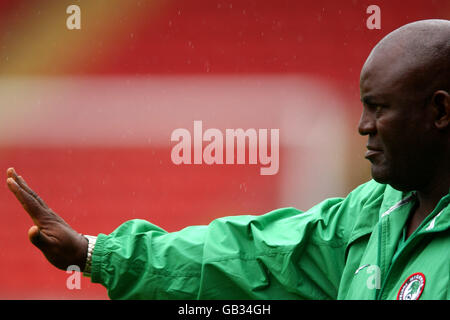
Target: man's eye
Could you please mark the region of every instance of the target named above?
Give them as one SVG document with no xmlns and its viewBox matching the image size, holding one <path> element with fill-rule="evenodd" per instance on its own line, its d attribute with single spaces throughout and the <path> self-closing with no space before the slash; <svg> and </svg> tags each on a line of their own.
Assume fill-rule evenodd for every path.
<svg viewBox="0 0 450 320">
<path fill-rule="evenodd" d="M 383 110 L 383 106 L 379 105 L 375 105 L 373 108 L 374 111 L 376 116 L 380 116 L 381 115 Z"/>
<path fill-rule="evenodd" d="M 371 104 L 365 104 L 366 109 L 376 116 L 381 116 L 385 108 L 386 107 L 380 104 L 376 104 L 375 103 Z"/>
</svg>

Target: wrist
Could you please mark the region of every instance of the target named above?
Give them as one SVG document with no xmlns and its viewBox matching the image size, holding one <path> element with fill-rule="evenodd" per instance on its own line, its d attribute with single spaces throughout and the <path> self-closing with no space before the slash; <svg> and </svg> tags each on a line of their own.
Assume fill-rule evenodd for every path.
<svg viewBox="0 0 450 320">
<path fill-rule="evenodd" d="M 84 235 L 82 236 L 87 240 L 86 255 L 84 266 L 82 269 L 83 273 L 84 276 L 89 277 L 91 276 L 92 258 L 93 253 L 95 245 L 97 238 L 96 236 Z"/>
</svg>

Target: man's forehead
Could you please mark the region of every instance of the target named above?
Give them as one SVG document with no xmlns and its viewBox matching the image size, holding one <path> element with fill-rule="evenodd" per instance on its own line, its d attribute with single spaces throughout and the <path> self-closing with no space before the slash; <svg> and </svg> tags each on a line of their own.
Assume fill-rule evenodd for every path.
<svg viewBox="0 0 450 320">
<path fill-rule="evenodd" d="M 383 98 L 386 98 L 392 94 L 392 92 L 399 91 L 406 84 L 407 73 L 402 66 L 398 65 L 398 62 L 387 59 L 384 61 L 373 61 L 364 67 L 361 73 L 360 82 L 361 99 L 368 97 L 367 99 L 375 100 Z"/>
</svg>

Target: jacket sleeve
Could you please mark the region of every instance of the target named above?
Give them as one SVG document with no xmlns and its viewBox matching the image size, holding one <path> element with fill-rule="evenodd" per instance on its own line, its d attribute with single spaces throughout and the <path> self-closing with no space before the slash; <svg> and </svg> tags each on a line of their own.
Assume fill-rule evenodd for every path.
<svg viewBox="0 0 450 320">
<path fill-rule="evenodd" d="M 92 258 L 92 282 L 100 283 L 107 288 L 109 297 L 113 299 L 336 299 L 340 279 L 345 263 L 345 249 L 356 216 L 364 204 L 363 194 L 369 194 L 373 189 L 374 182 L 369 182 L 356 189 L 345 198 L 328 199 L 305 212 L 292 208 L 279 209 L 260 216 L 247 215 L 226 217 L 214 220 L 208 226 L 191 226 L 176 232 L 169 233 L 147 221 L 130 219 L 109 235 L 99 234 Z"/>
</svg>

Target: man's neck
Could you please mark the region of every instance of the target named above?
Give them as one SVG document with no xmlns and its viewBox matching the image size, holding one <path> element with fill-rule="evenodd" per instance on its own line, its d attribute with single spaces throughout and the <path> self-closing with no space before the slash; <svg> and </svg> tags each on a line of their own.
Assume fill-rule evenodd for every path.
<svg viewBox="0 0 450 320">
<path fill-rule="evenodd" d="M 418 204 L 418 209 L 421 211 L 428 211 L 427 215 L 432 212 L 437 205 L 441 198 L 442 198 L 449 193 L 450 183 L 450 174 L 444 175 L 443 174 L 425 187 L 420 190 L 417 190 Z"/>
<path fill-rule="evenodd" d="M 440 179 L 437 179 L 435 183 L 427 185 L 427 188 L 422 188 L 421 190 L 417 190 L 417 194 L 418 202 L 417 204 L 411 213 L 407 223 L 407 237 L 409 237 L 420 225 L 429 214 L 434 210 L 438 203 L 443 197 L 449 193 L 450 183 L 450 175 L 442 175 Z"/>
</svg>

